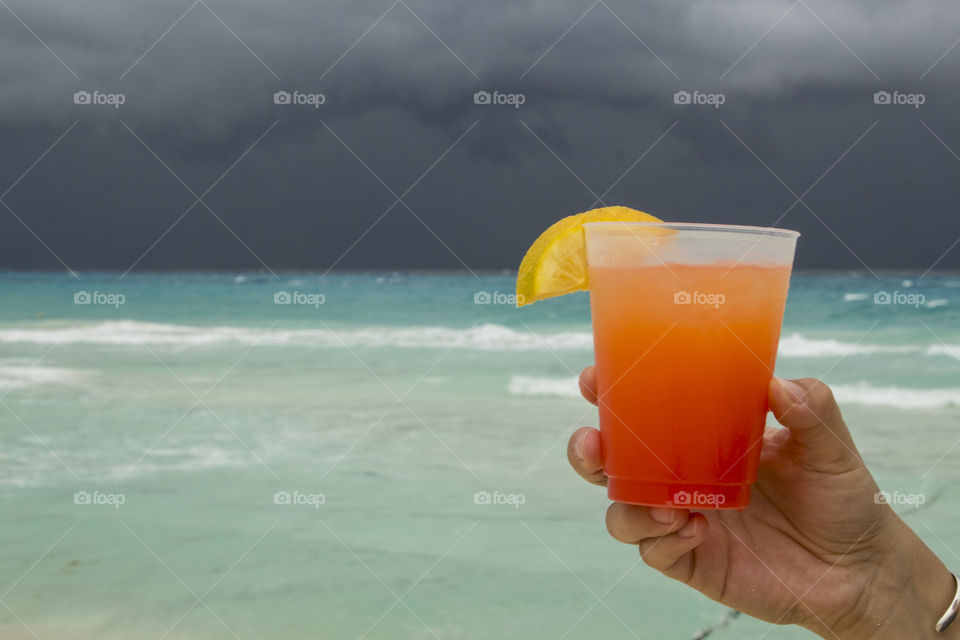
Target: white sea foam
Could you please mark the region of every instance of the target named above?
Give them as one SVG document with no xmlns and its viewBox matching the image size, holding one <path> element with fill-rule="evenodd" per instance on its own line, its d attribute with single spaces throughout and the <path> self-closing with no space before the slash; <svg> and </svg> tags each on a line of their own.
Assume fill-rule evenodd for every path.
<svg viewBox="0 0 960 640">
<path fill-rule="evenodd" d="M 778 351 L 780 356 L 801 358 L 834 357 L 863 354 L 886 353 L 907 353 L 920 350 L 920 347 L 904 345 L 881 345 L 845 342 L 832 339 L 811 339 L 800 334 L 794 333 L 781 338 Z"/>
<path fill-rule="evenodd" d="M 589 350 L 594 346 L 590 332 L 574 331 L 538 334 L 494 324 L 487 324 L 465 329 L 442 327 L 370 327 L 358 329 L 277 329 L 273 330 L 224 326 L 202 327 L 130 321 L 126 322 L 115 321 L 67 328 L 13 328 L 0 330 L 0 343 L 67 344 L 87 344 L 124 346 L 147 345 L 194 347 L 234 343 L 273 346 L 355 347 L 454 348 L 497 351 Z"/>
<path fill-rule="evenodd" d="M 528 396 L 575 397 L 580 396 L 577 376 L 557 378 L 515 375 L 510 378 L 507 389 L 511 395 Z"/>
<path fill-rule="evenodd" d="M 894 386 L 884 387 L 875 387 L 865 382 L 861 382 L 853 385 L 836 385 L 832 387 L 835 395 L 839 403 L 850 403 L 873 406 L 891 407 L 903 409 L 928 409 L 952 406 L 960 406 L 960 388 L 939 388 L 929 389 L 907 388 Z"/>
<path fill-rule="evenodd" d="M 77 385 L 94 372 L 82 370 L 26 364 L 22 359 L 10 360 L 0 360 L 0 392 L 4 392 L 10 389 L 44 385 Z"/>
<path fill-rule="evenodd" d="M 163 473 L 196 472 L 229 467 L 249 467 L 263 464 L 252 455 L 241 451 L 224 449 L 208 445 L 196 445 L 179 448 L 158 448 L 151 450 L 140 459 L 138 451 L 108 453 L 104 456 L 96 455 L 82 443 L 77 445 L 76 450 L 82 453 L 82 458 L 65 455 L 65 462 L 82 477 L 94 480 L 117 480 Z M 66 468 L 45 448 L 39 446 L 31 439 L 28 448 L 13 449 L 9 447 L 0 454 L 0 460 L 6 472 L 0 475 L 0 485 L 24 487 L 48 485 L 56 476 L 67 473 Z"/>
<path fill-rule="evenodd" d="M 134 464 L 118 465 L 108 470 L 106 475 L 111 475 L 115 477 L 133 477 L 162 472 L 198 471 L 226 467 L 244 466 L 258 463 L 252 455 L 243 456 L 239 453 L 208 446 L 193 446 L 182 450 L 152 451 Z"/>
<path fill-rule="evenodd" d="M 856 301 L 865 300 L 869 298 L 870 294 L 866 293 L 853 292 L 849 292 L 844 294 L 843 301 Z"/>
<path fill-rule="evenodd" d="M 906 409 L 929 409 L 960 405 L 960 388 L 921 389 L 892 386 L 888 387 L 874 387 L 864 381 L 856 384 L 836 385 L 832 387 L 839 403 Z M 510 395 L 525 396 L 566 397 L 579 397 L 579 391 L 576 377 L 540 377 L 516 375 L 511 377 L 507 388 Z"/>
<path fill-rule="evenodd" d="M 946 355 L 954 358 L 960 360 L 960 345 L 950 345 L 940 343 L 942 344 L 934 344 L 927 347 L 924 352 L 928 355 Z"/>
<path fill-rule="evenodd" d="M 84 344 L 110 346 L 139 346 L 185 348 L 238 344 L 243 345 L 286 346 L 323 348 L 351 348 L 374 347 L 452 349 L 502 352 L 591 351 L 594 345 L 590 331 L 566 331 L 550 333 L 537 333 L 496 324 L 486 324 L 468 328 L 429 326 L 386 327 L 382 326 L 336 329 L 275 329 L 223 326 L 206 327 L 131 321 L 112 321 L 70 327 L 0 328 L 0 343 L 50 345 Z M 821 358 L 857 355 L 919 353 L 932 356 L 946 355 L 960 358 L 960 346 L 928 345 L 890 345 L 850 342 L 833 339 L 806 337 L 798 332 L 781 337 L 779 355 L 786 358 Z"/>
<path fill-rule="evenodd" d="M 936 308 L 948 305 L 950 300 L 942 298 L 938 298 L 925 302 L 924 306 L 928 308 Z"/>
</svg>

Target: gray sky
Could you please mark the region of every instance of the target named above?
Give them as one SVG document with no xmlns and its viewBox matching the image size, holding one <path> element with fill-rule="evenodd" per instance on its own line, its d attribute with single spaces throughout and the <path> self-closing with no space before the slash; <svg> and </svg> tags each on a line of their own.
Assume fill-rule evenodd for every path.
<svg viewBox="0 0 960 640">
<path fill-rule="evenodd" d="M 0 202 L 0 266 L 5 268 L 155 270 L 159 269 L 514 268 L 528 245 L 554 219 L 605 203 L 635 206 L 666 219 L 783 226 L 800 230 L 799 266 L 836 268 L 960 268 L 960 216 L 960 133 L 956 79 L 960 63 L 960 4 L 949 2 L 708 1 L 679 3 L 606 0 L 595 2 L 418 1 L 261 3 L 217 0 L 166 2 L 7 0 L 0 7 Z M 276 91 L 324 94 L 324 104 L 273 104 Z M 522 94 L 523 105 L 474 103 L 476 91 Z M 74 94 L 83 90 L 106 102 L 121 93 L 124 104 L 74 104 Z M 722 104 L 675 104 L 676 91 Z M 904 104 L 874 104 L 877 90 Z"/>
</svg>

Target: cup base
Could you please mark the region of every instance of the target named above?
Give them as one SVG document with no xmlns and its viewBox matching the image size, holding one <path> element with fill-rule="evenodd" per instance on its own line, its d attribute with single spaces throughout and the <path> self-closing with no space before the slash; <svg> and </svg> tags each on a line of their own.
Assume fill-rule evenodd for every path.
<svg viewBox="0 0 960 640">
<path fill-rule="evenodd" d="M 609 500 L 637 505 L 699 510 L 737 509 L 742 510 L 749 505 L 751 484 L 733 485 L 721 485 L 682 483 L 665 483 L 649 481 L 641 481 L 610 477 L 607 482 Z"/>
</svg>

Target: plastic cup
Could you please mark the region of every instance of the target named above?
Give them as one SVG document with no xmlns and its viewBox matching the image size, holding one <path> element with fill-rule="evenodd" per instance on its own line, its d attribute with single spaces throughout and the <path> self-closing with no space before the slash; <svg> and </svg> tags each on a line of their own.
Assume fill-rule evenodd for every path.
<svg viewBox="0 0 960 640">
<path fill-rule="evenodd" d="M 749 504 L 751 484 L 756 480 L 772 376 L 798 232 L 780 229 L 706 224 L 601 222 L 585 224 L 603 465 L 608 481 L 608 496 L 614 501 L 653 506 L 698 509 L 743 509 Z"/>
</svg>

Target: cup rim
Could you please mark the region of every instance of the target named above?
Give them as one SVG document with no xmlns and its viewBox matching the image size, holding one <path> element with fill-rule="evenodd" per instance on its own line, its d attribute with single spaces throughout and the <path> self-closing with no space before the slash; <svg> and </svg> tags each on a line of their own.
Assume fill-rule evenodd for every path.
<svg viewBox="0 0 960 640">
<path fill-rule="evenodd" d="M 800 237 L 800 233 L 793 230 L 770 227 L 703 223 L 663 222 L 608 221 L 586 222 L 583 227 L 622 227 L 661 228 L 682 231 L 708 231 L 717 233 L 748 234 L 791 238 L 795 239 Z"/>
</svg>

